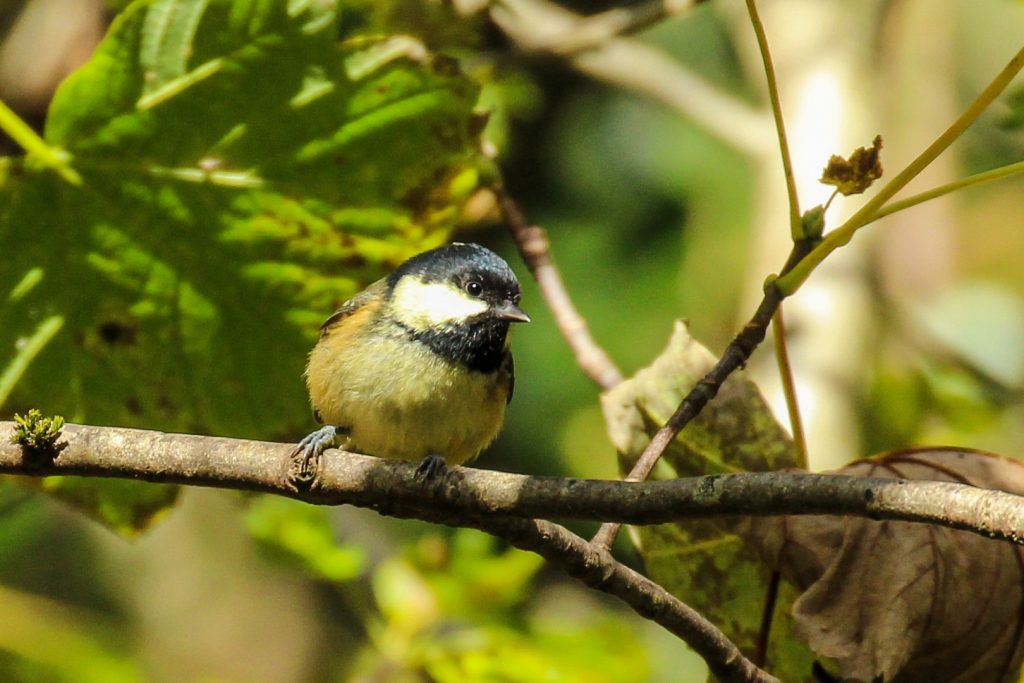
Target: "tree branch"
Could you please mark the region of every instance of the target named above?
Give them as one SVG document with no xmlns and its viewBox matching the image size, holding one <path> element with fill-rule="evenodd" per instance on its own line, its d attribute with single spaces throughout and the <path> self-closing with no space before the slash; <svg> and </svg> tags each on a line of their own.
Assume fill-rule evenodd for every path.
<svg viewBox="0 0 1024 683">
<path fill-rule="evenodd" d="M 704 659 L 717 680 L 758 683 L 778 683 L 777 679 L 756 666 L 715 625 L 653 581 L 615 560 L 608 550 L 596 547 L 560 526 L 544 520 L 499 517 L 494 519 L 482 518 L 475 527 L 506 539 L 518 548 L 539 554 L 588 586 L 620 598 L 642 616 L 662 626 L 679 637 Z"/>
<path fill-rule="evenodd" d="M 1024 496 L 947 482 L 917 481 L 794 472 L 771 472 L 713 475 L 664 481 L 636 482 L 539 477 L 458 467 L 431 482 L 414 477 L 416 464 L 332 450 L 326 451 L 321 471 L 308 491 L 299 492 L 284 483 L 283 469 L 295 445 L 107 427 L 64 425 L 61 442 L 64 446 L 55 459 L 27 458 L 22 447 L 8 442 L 15 423 L 0 421 L 0 473 L 34 476 L 72 475 L 122 478 L 272 493 L 324 505 L 350 504 L 401 517 L 412 517 L 459 526 L 474 526 L 492 518 L 533 517 L 582 520 L 609 520 L 633 524 L 656 524 L 682 519 L 745 515 L 760 516 L 833 514 L 888 520 L 931 523 L 1024 544 Z"/>
</svg>

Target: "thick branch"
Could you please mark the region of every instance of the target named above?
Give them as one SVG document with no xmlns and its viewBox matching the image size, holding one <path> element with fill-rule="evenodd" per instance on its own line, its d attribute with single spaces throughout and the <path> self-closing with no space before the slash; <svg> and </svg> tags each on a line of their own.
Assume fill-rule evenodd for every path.
<svg viewBox="0 0 1024 683">
<path fill-rule="evenodd" d="M 65 425 L 63 435 L 64 448 L 55 460 L 26 459 L 21 447 L 8 443 L 14 424 L 0 421 L 0 473 L 35 476 L 70 475 L 113 477 L 268 492 L 326 505 L 349 504 L 376 509 L 382 513 L 474 527 L 491 518 L 511 517 L 606 520 L 635 524 L 651 524 L 696 517 L 831 514 L 928 523 L 971 531 L 989 537 L 1024 543 L 1024 498 L 1009 493 L 944 482 L 914 481 L 789 472 L 750 473 L 706 476 L 666 481 L 636 482 L 540 477 L 454 467 L 446 477 L 427 482 L 414 477 L 415 465 L 332 450 L 325 454 L 321 472 L 309 490 L 299 493 L 285 484 L 281 472 L 293 445 L 117 428 Z"/>
</svg>

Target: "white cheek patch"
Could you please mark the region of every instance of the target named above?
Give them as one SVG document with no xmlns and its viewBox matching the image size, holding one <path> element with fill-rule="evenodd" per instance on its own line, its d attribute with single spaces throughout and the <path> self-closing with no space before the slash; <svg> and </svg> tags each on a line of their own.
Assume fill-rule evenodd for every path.
<svg viewBox="0 0 1024 683">
<path fill-rule="evenodd" d="M 439 282 L 427 283 L 413 277 L 406 277 L 399 282 L 393 293 L 392 306 L 399 321 L 418 329 L 424 329 L 452 322 L 457 322 L 485 312 L 488 308 L 487 303 L 480 299 L 470 296 L 453 285 Z"/>
</svg>

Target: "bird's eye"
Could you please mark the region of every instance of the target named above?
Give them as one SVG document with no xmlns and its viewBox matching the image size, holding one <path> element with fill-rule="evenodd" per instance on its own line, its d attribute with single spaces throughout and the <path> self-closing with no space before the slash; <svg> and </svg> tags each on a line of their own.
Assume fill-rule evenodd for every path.
<svg viewBox="0 0 1024 683">
<path fill-rule="evenodd" d="M 483 292 L 483 286 L 480 282 L 475 280 L 471 280 L 465 284 L 465 290 L 470 296 L 475 297 L 480 297 Z"/>
</svg>

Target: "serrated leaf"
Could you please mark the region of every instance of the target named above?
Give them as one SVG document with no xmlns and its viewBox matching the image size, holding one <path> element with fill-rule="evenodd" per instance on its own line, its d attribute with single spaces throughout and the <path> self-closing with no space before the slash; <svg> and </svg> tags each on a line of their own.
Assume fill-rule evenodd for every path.
<svg viewBox="0 0 1024 683">
<path fill-rule="evenodd" d="M 803 592 L 793 605 L 797 630 L 819 654 L 835 658 L 844 680 L 925 681 L 1013 683 L 1019 679 L 1024 647 L 1024 551 L 1021 547 L 970 533 L 931 525 L 824 516 L 750 519 L 746 537 Z M 924 449 L 891 454 L 853 463 L 839 471 L 847 475 L 948 481 L 1024 494 L 1024 467 L 1021 463 L 982 453 L 949 449 Z"/>
<path fill-rule="evenodd" d="M 734 522 L 718 520 L 688 520 L 672 524 L 631 528 L 631 534 L 641 553 L 649 576 L 720 626 L 748 655 L 753 656 L 759 636 L 771 578 L 770 568 L 738 534 L 739 529 Z M 725 472 L 775 470 L 798 466 L 797 455 L 786 432 L 779 426 L 753 382 L 738 371 L 727 380 L 716 397 L 667 449 L 655 477 L 667 478 Z M 601 397 L 609 434 L 628 470 L 658 428 L 664 424 L 692 386 L 712 368 L 716 360 L 713 354 L 690 336 L 685 323 L 677 322 L 667 348 L 652 364 Z M 793 636 L 789 611 L 794 593 L 784 590 L 777 604 L 767 655 L 767 668 L 782 680 L 799 682 L 809 675 L 813 656 L 804 644 Z"/>
<path fill-rule="evenodd" d="M 309 418 L 300 374 L 314 329 L 335 306 L 411 254 L 444 241 L 457 219 L 461 201 L 476 184 L 476 86 L 449 60 L 433 56 L 411 37 L 352 36 L 343 44 L 335 42 L 339 21 L 332 3 L 256 2 L 241 0 L 156 0 L 132 3 L 116 20 L 92 59 L 60 87 L 47 118 L 45 142 L 65 150 L 84 184 L 75 188 L 52 173 L 17 160 L 10 162 L 0 195 L 0 252 L 17 256 L 0 260 L 0 291 L 20 294 L 0 305 L 0 368 L 50 319 L 60 315 L 63 325 L 24 368 L 10 402 L 20 408 L 45 395 L 47 408 L 81 421 L 264 438 L 302 432 Z M 29 292 L 16 286 L 34 273 Z"/>
</svg>

